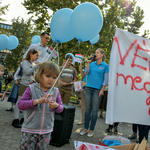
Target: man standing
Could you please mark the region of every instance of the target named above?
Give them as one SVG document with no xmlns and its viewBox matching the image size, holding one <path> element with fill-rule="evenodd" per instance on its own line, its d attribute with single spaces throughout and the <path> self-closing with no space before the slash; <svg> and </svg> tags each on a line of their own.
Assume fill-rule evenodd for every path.
<svg viewBox="0 0 150 150">
<path fill-rule="evenodd" d="M 29 48 L 23 56 L 23 60 L 25 58 L 27 54 L 30 49 L 35 49 L 39 51 L 39 57 L 37 61 L 35 62 L 40 63 L 41 63 L 46 60 L 49 56 L 50 52 L 49 53 L 49 48 L 46 46 L 48 43 L 50 39 L 50 37 L 49 33 L 45 32 L 41 33 L 40 39 L 41 37 L 41 42 L 36 44 L 31 44 Z"/>
<path fill-rule="evenodd" d="M 59 89 L 61 96 L 63 104 L 68 104 L 69 102 L 71 93 L 72 87 L 74 84 L 74 83 L 77 79 L 76 69 L 71 66 L 72 62 L 74 58 L 73 54 L 69 53 L 67 53 L 65 57 L 65 62 L 67 61 L 66 65 L 60 77 L 60 83 L 61 83 L 59 87 Z M 61 67 L 60 69 L 61 71 L 63 67 Z"/>
</svg>

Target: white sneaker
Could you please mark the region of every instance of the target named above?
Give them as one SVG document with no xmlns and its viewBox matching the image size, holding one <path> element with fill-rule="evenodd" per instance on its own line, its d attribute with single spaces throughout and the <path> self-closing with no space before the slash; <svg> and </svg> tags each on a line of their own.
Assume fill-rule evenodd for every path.
<svg viewBox="0 0 150 150">
<path fill-rule="evenodd" d="M 94 134 L 93 133 L 91 134 L 88 133 L 87 135 L 88 137 L 92 137 Z"/>
<path fill-rule="evenodd" d="M 84 135 L 88 133 L 88 129 L 86 132 L 80 132 L 80 135 Z"/>
</svg>

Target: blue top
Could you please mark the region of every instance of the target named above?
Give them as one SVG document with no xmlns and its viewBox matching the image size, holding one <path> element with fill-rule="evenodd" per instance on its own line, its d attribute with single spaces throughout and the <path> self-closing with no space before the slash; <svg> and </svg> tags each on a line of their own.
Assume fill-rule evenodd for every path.
<svg viewBox="0 0 150 150">
<path fill-rule="evenodd" d="M 108 64 L 103 61 L 102 63 L 98 65 L 96 60 L 94 63 L 93 61 L 90 65 L 88 71 L 86 68 L 85 70 L 85 74 L 89 76 L 88 77 L 86 87 L 96 88 L 97 89 L 101 89 L 103 85 L 106 86 L 107 86 L 108 82 L 108 78 L 109 68 Z"/>
<path fill-rule="evenodd" d="M 84 82 L 88 82 L 86 80 L 87 76 L 86 74 L 85 77 L 83 79 Z M 86 67 L 85 65 L 84 72 L 85 72 Z"/>
</svg>

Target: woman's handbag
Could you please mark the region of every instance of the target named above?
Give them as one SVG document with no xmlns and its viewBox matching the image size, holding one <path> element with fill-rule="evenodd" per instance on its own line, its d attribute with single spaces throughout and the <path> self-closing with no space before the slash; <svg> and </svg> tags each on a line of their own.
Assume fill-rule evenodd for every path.
<svg viewBox="0 0 150 150">
<path fill-rule="evenodd" d="M 14 84 L 14 85 L 10 93 L 7 101 L 12 103 L 16 103 L 17 99 L 18 99 L 18 95 L 19 85 L 18 84 Z"/>
</svg>

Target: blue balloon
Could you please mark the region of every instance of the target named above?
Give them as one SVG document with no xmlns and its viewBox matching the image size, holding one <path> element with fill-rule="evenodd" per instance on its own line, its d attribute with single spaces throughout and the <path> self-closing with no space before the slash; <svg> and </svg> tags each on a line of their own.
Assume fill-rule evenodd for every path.
<svg viewBox="0 0 150 150">
<path fill-rule="evenodd" d="M 39 35 L 36 35 L 32 37 L 31 42 L 32 44 L 36 44 L 42 41 L 41 40 L 41 39 Z"/>
<path fill-rule="evenodd" d="M 67 42 L 73 39 L 74 37 L 73 33 L 70 26 L 70 18 L 73 11 L 72 9 L 68 8 L 64 8 L 59 10 L 53 15 L 53 16 L 51 20 L 50 29 L 51 27 L 51 32 L 54 38 L 57 42 L 62 43 Z"/>
<path fill-rule="evenodd" d="M 16 48 L 18 46 L 19 42 L 18 38 L 15 36 L 9 36 L 8 39 L 9 37 L 9 42 L 7 48 L 8 50 L 12 50 Z"/>
<path fill-rule="evenodd" d="M 52 41 L 57 43 L 57 40 L 55 39 L 54 38 L 52 34 L 53 33 L 50 33 L 52 40 Z"/>
<path fill-rule="evenodd" d="M 93 44 L 94 44 L 98 42 L 100 38 L 99 33 L 97 36 L 90 40 L 90 43 Z"/>
<path fill-rule="evenodd" d="M 80 41 L 87 41 L 93 38 L 101 31 L 103 24 L 103 17 L 101 12 L 99 8 L 94 4 L 89 2 L 85 2 L 77 6 L 74 10 L 71 16 L 70 22 L 72 30 L 76 38 Z"/>
<path fill-rule="evenodd" d="M 9 41 L 8 36 L 7 36 L 4 34 L 0 34 L 0 50 L 3 50 L 7 48 L 8 44 Z"/>
<path fill-rule="evenodd" d="M 65 56 L 65 60 L 67 56 L 67 55 L 71 55 L 73 58 L 73 63 L 74 61 L 74 55 L 71 53 L 67 53 Z"/>
</svg>

